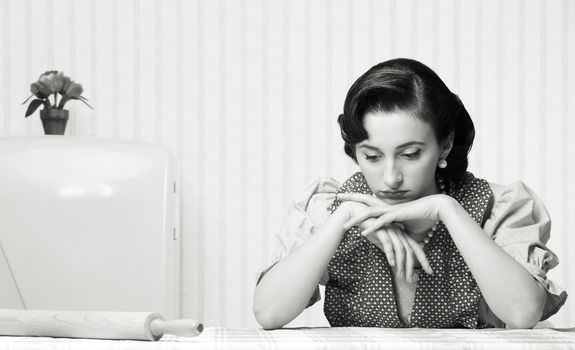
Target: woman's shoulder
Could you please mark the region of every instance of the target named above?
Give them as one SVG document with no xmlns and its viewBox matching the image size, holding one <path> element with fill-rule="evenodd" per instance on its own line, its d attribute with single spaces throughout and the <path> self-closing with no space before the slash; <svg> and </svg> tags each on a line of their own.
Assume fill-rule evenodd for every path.
<svg viewBox="0 0 575 350">
<path fill-rule="evenodd" d="M 538 203 L 542 203 L 540 199 L 534 191 L 526 184 L 522 181 L 515 181 L 507 185 L 505 185 L 487 180 L 479 177 L 475 177 L 472 173 L 468 172 L 459 181 L 455 183 L 455 187 L 464 191 L 470 187 L 481 188 L 489 191 L 493 197 L 494 204 L 498 204 L 516 202 L 519 204 L 526 201 L 535 201 Z"/>
<path fill-rule="evenodd" d="M 507 185 L 503 185 L 498 183 L 489 182 L 489 186 L 493 194 L 494 202 L 494 211 L 500 211 L 504 209 L 507 211 L 517 210 L 521 208 L 525 208 L 533 211 L 537 214 L 538 213 L 548 215 L 542 200 L 540 198 L 529 186 L 522 181 L 516 181 Z"/>
<path fill-rule="evenodd" d="M 522 181 L 515 181 L 507 185 L 505 185 L 498 183 L 492 182 L 488 182 L 489 186 L 491 189 L 494 197 L 498 199 L 508 200 L 513 199 L 519 199 L 534 198 L 540 200 L 536 193 L 526 184 Z"/>
<path fill-rule="evenodd" d="M 485 224 L 486 231 L 491 232 L 495 234 L 498 228 L 506 227 L 533 226 L 537 226 L 542 241 L 547 241 L 549 237 L 550 226 L 551 222 L 549 214 L 543 202 L 535 192 L 527 184 L 522 181 L 516 181 L 507 185 L 503 185 L 498 183 L 489 182 L 489 186 L 493 194 L 493 204 L 490 217 Z"/>
</svg>

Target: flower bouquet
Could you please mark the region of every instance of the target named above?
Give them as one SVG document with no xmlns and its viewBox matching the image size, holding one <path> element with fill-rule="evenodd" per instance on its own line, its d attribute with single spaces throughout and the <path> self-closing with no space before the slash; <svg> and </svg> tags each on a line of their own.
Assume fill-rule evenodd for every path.
<svg viewBox="0 0 575 350">
<path fill-rule="evenodd" d="M 70 100 L 80 100 L 90 108 L 92 108 L 88 103 L 86 98 L 82 96 L 83 88 L 79 83 L 75 83 L 61 71 L 47 71 L 40 76 L 38 80 L 31 85 L 30 90 L 32 94 L 22 104 L 27 103 L 31 98 L 35 97 L 28 106 L 25 117 L 27 117 L 34 113 L 42 104 L 45 107 L 40 111 L 40 115 L 44 128 L 45 134 L 55 134 L 64 135 L 66 125 L 68 118 L 68 110 L 64 109 L 65 104 Z M 58 95 L 62 96 L 58 102 Z M 53 100 L 49 99 L 52 95 Z"/>
</svg>

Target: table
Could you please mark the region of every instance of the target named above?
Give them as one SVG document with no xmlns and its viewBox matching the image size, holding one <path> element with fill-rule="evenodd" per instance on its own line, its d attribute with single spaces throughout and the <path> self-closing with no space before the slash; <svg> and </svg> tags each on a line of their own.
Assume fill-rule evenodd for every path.
<svg viewBox="0 0 575 350">
<path fill-rule="evenodd" d="M 134 349 L 185 349 L 189 350 L 200 349 L 274 349 L 278 350 L 289 349 L 339 349 L 343 350 L 362 349 L 504 349 L 575 349 L 575 329 L 561 331 L 552 329 L 518 330 L 493 329 L 481 330 L 453 329 L 398 329 L 346 327 L 338 328 L 297 328 L 266 331 L 259 329 L 229 329 L 221 327 L 207 327 L 199 337 L 188 338 L 166 335 L 157 342 L 100 340 L 36 337 L 0 337 L 0 349 L 103 349 L 129 350 Z"/>
</svg>

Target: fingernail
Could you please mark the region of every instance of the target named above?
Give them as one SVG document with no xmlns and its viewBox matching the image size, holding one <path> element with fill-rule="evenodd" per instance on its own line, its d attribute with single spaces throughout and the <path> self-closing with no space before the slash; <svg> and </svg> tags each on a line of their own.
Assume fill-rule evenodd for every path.
<svg viewBox="0 0 575 350">
<path fill-rule="evenodd" d="M 389 262 L 390 266 L 394 267 L 395 266 L 395 262 L 394 259 L 389 259 Z"/>
</svg>

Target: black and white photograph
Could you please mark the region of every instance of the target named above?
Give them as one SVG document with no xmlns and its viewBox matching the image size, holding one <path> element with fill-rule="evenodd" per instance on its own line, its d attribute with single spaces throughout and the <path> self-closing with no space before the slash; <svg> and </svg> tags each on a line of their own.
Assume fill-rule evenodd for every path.
<svg viewBox="0 0 575 350">
<path fill-rule="evenodd" d="M 575 349 L 575 263 L 575 238 L 570 238 L 575 202 L 575 0 L 0 0 L 0 349 L 546 349 Z"/>
</svg>

